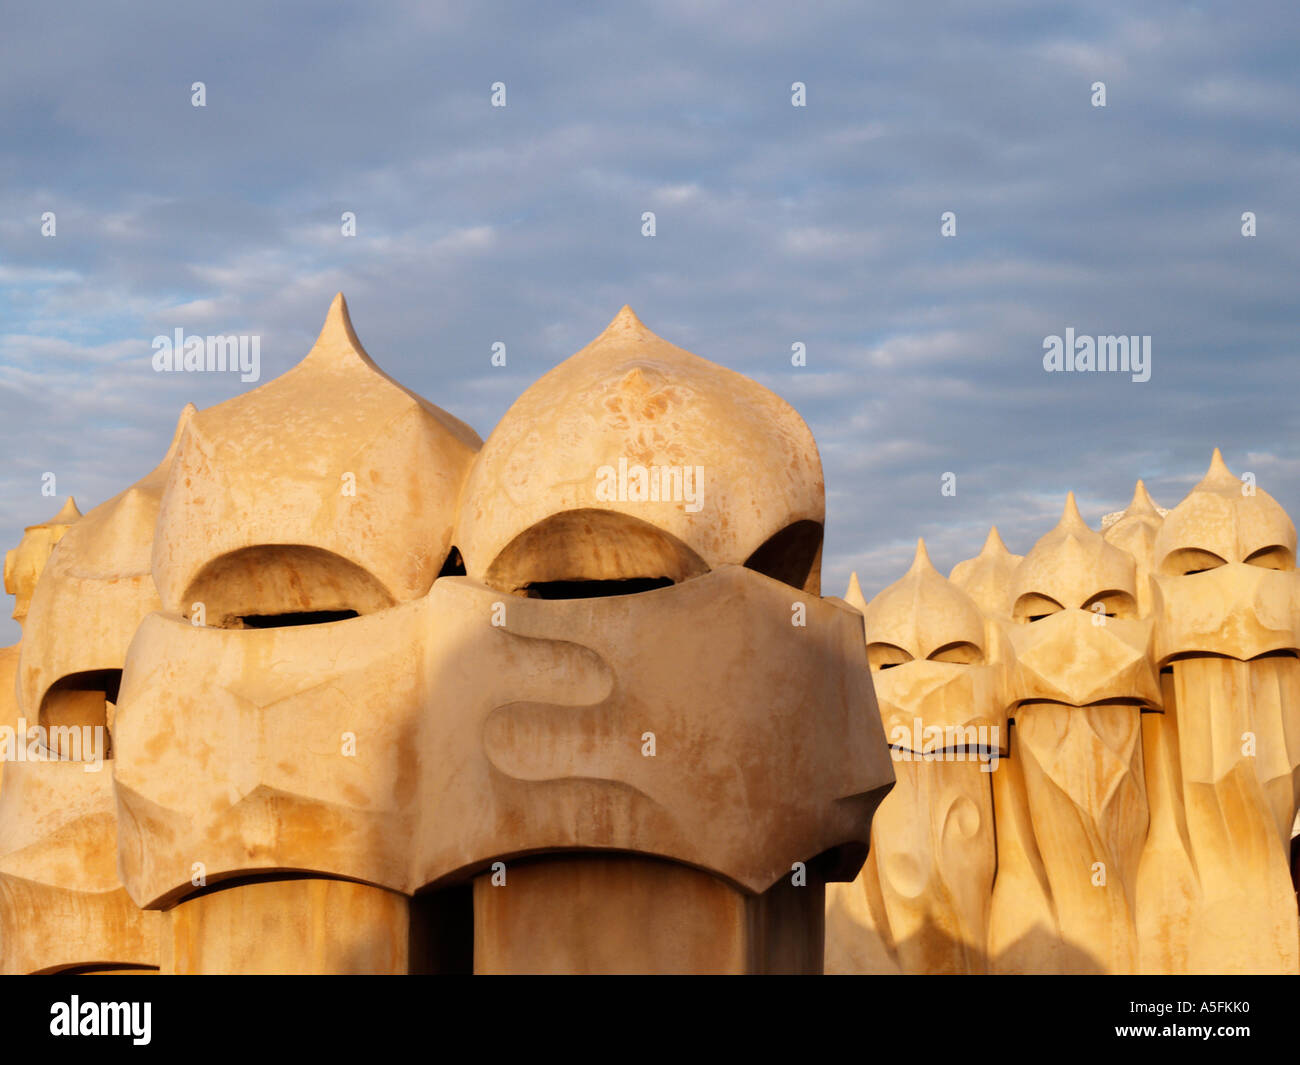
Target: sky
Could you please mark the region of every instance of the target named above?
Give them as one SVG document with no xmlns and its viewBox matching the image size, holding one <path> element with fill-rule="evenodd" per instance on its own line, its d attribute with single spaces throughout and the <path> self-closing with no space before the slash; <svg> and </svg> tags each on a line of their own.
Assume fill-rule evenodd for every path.
<svg viewBox="0 0 1300 1065">
<path fill-rule="evenodd" d="M 79 2 L 9 7 L 0 48 L 0 539 L 9 548 L 71 493 L 83 512 L 136 481 L 160 460 L 184 403 L 207 407 L 255 386 L 233 375 L 154 372 L 152 338 L 173 333 L 260 335 L 263 383 L 303 358 L 340 289 L 368 353 L 392 376 L 487 435 L 521 390 L 597 335 L 624 303 L 664 339 L 752 377 L 790 401 L 814 431 L 824 466 L 828 509 L 822 591 L 839 595 L 855 570 L 868 597 L 903 574 L 921 535 L 940 570 L 977 553 L 991 523 L 1018 554 L 1054 525 L 1069 489 L 1091 525 L 1126 504 L 1140 476 L 1161 506 L 1173 506 L 1204 473 L 1213 450 L 1300 516 L 1300 121 L 1300 8 L 1292 2 L 1210 3 L 787 3 L 672 0 L 650 4 L 473 3 L 114 5 Z M 1151 375 L 1046 372 L 1044 338 L 1075 334 L 1151 336 Z M 43 474 L 54 473 L 58 499 L 42 496 Z M 342 236 L 342 213 L 356 214 L 356 236 Z M 507 366 L 491 366 L 496 341 L 506 344 Z M 791 365 L 792 344 L 805 344 L 806 366 Z M 943 212 L 955 214 L 955 236 L 941 235 Z M 1243 236 L 1243 212 L 1254 212 L 1256 236 Z M 655 236 L 642 235 L 643 212 L 656 216 Z M 20 635 L 5 613 L 0 643 Z"/>
</svg>

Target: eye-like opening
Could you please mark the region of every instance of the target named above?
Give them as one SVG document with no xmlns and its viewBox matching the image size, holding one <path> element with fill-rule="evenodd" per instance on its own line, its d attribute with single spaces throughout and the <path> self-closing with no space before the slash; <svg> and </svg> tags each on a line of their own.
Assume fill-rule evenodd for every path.
<svg viewBox="0 0 1300 1065">
<path fill-rule="evenodd" d="M 1225 560 L 1213 552 L 1197 548 L 1184 548 L 1170 552 L 1161 563 L 1160 571 L 1163 576 L 1190 576 L 1217 568 L 1226 564 Z"/>
<path fill-rule="evenodd" d="M 395 602 L 380 582 L 361 566 L 332 552 L 306 545 L 259 545 L 228 553 L 209 562 L 192 582 L 183 599 L 183 615 L 190 621 L 202 609 L 201 624 L 218 628 L 266 628 L 324 624 L 385 610 Z"/>
<path fill-rule="evenodd" d="M 769 538 L 752 553 L 745 563 L 746 567 L 801 590 L 816 594 L 820 592 L 820 561 L 823 539 L 823 527 L 819 522 L 802 519 L 787 526 Z"/>
<path fill-rule="evenodd" d="M 514 537 L 489 567 L 484 582 L 504 592 L 525 597 L 549 599 L 593 598 L 632 594 L 669 586 L 708 573 L 708 565 L 688 546 L 665 530 L 635 517 L 613 511 L 581 509 L 554 514 Z"/>
<path fill-rule="evenodd" d="M 241 623 L 240 627 L 261 629 L 326 624 L 358 617 L 358 612 L 351 610 L 337 611 L 308 611 L 266 615 L 239 615 L 235 620 Z"/>
<path fill-rule="evenodd" d="M 892 644 L 881 642 L 874 642 L 867 645 L 867 652 L 870 670 L 881 671 L 912 661 L 913 657 L 907 650 Z"/>
<path fill-rule="evenodd" d="M 1096 594 L 1083 604 L 1083 609 L 1091 613 L 1111 618 L 1124 619 L 1132 619 L 1137 617 L 1137 605 L 1133 595 L 1121 590 L 1107 590 Z"/>
<path fill-rule="evenodd" d="M 603 581 L 595 580 L 530 582 L 522 591 L 526 597 L 554 600 L 596 598 L 635 594 L 660 588 L 673 586 L 673 582 L 669 577 L 655 578 L 633 578 Z"/>
<path fill-rule="evenodd" d="M 976 665 L 984 663 L 984 656 L 982 650 L 975 644 L 968 641 L 956 641 L 937 648 L 929 656 L 929 661 L 965 665 Z"/>
<path fill-rule="evenodd" d="M 1019 597 L 1013 609 L 1013 617 L 1016 622 L 1022 624 L 1027 624 L 1039 621 L 1063 610 L 1063 606 L 1051 597 L 1036 593 L 1027 593 Z"/>
<path fill-rule="evenodd" d="M 1294 559 L 1289 549 L 1282 545 L 1270 545 L 1253 552 L 1244 559 L 1244 563 L 1267 569 L 1282 571 L 1290 571 L 1294 569 Z"/>
<path fill-rule="evenodd" d="M 105 669 L 75 673 L 61 678 L 43 695 L 37 721 L 43 730 L 44 745 L 50 756 L 62 760 L 89 762 L 112 758 L 111 725 L 119 693 L 122 674 L 121 669 Z"/>
</svg>

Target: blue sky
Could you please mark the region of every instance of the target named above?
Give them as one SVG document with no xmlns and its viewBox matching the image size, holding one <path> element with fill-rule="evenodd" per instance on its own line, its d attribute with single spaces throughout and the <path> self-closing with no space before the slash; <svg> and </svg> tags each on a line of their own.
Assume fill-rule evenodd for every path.
<svg viewBox="0 0 1300 1065">
<path fill-rule="evenodd" d="M 1300 515 L 1300 252 L 1300 7 L 1268 0 L 1241 7 L 1195 3 L 777 4 L 678 0 L 652 4 L 203 4 L 156 10 L 74 2 L 9 10 L 0 48 L 0 530 L 5 547 L 60 504 L 39 494 L 44 471 L 86 511 L 154 467 L 185 401 L 205 407 L 250 388 L 233 376 L 154 373 L 150 340 L 159 333 L 260 333 L 264 381 L 305 355 L 335 291 L 345 291 L 360 338 L 386 371 L 487 435 L 512 400 L 538 376 L 592 339 L 625 302 L 664 338 L 749 375 L 786 397 L 810 424 L 823 454 L 829 507 L 823 589 L 838 595 L 855 568 L 868 596 L 901 574 L 921 534 L 942 570 L 976 552 L 992 522 L 1018 552 L 1053 525 L 1069 488 L 1094 526 L 1145 478 L 1157 502 L 1172 507 L 1205 470 L 1212 448 Z M 1152 379 L 1043 372 L 1043 338 L 1072 326 L 1079 334 L 1150 334 Z M 489 365 L 492 342 L 507 343 L 508 367 Z M 940 237 L 941 212 L 957 213 L 957 236 Z M 357 213 L 357 237 L 340 235 L 341 212 Z M 1241 236 L 1241 212 L 1256 212 L 1258 236 Z M 789 365 L 793 342 L 807 344 L 808 366 Z M 807 84 L 807 107 L 791 107 L 792 82 Z M 656 212 L 657 236 L 641 236 L 641 212 Z M 191 107 L 192 82 L 206 83 L 207 107 Z M 1107 107 L 1091 106 L 1092 82 L 1106 82 Z M 44 211 L 57 213 L 57 237 L 40 235 Z M 490 86 L 506 84 L 507 107 L 490 107 Z M 940 495 L 943 473 L 957 473 L 957 495 Z"/>
</svg>

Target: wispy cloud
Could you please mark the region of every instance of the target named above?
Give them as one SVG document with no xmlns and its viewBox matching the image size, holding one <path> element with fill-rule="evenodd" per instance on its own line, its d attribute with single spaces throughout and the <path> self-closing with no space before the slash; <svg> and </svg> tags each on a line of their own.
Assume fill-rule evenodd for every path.
<svg viewBox="0 0 1300 1065">
<path fill-rule="evenodd" d="M 209 406 L 247 387 L 223 377 L 153 374 L 148 340 L 172 329 L 261 335 L 264 380 L 305 355 L 335 290 L 345 290 L 365 346 L 390 374 L 487 433 L 521 389 L 592 338 L 625 302 L 666 338 L 755 378 L 795 403 L 816 433 L 825 463 L 829 520 L 824 587 L 838 594 L 856 567 L 868 595 L 899 576 L 921 534 L 942 569 L 977 551 L 990 523 L 1022 552 L 1054 522 L 1066 489 L 1076 489 L 1091 521 L 1125 504 L 1139 475 L 1168 507 L 1202 474 L 1212 446 L 1300 515 L 1300 422 L 1294 352 L 1300 260 L 1297 21 L 1293 4 L 1264 0 L 1246 15 L 1165 1 L 1136 13 L 1118 0 L 1047 13 L 1031 0 L 875 7 L 677 2 L 570 9 L 520 3 L 345 5 L 313 10 L 246 3 L 176 8 L 142 21 L 88 0 L 33 11 L 7 25 L 0 79 L 0 443 L 0 533 L 10 545 L 52 506 L 38 491 L 46 470 L 86 508 L 153 467 L 186 400 Z M 1063 329 L 1153 336 L 1152 380 L 1043 373 L 1041 341 Z M 1258 237 L 1240 236 L 1242 211 L 1257 212 Z M 207 83 L 207 108 L 190 107 L 190 84 Z M 489 87 L 506 82 L 508 107 L 490 108 Z M 1089 105 L 1093 81 L 1107 82 L 1107 108 Z M 490 366 L 492 342 L 507 343 L 508 367 Z M 807 84 L 808 107 L 790 106 L 792 82 Z M 957 237 L 939 235 L 943 211 L 956 212 Z M 42 212 L 58 215 L 57 237 L 41 236 Z M 640 235 L 646 210 L 657 212 L 658 236 Z M 957 474 L 957 496 L 940 495 L 942 473 Z M 807 366 L 790 365 L 793 342 L 806 344 Z M 356 237 L 342 236 L 342 213 L 356 214 Z"/>
</svg>

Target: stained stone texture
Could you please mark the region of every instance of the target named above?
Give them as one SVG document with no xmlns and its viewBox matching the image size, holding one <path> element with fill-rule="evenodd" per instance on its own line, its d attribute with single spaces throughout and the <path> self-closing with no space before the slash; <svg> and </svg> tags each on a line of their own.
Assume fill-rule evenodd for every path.
<svg viewBox="0 0 1300 1065">
<path fill-rule="evenodd" d="M 765 388 L 655 337 L 626 307 L 597 340 L 528 389 L 487 440 L 386 376 L 360 345 L 340 294 L 307 358 L 280 377 L 206 411 L 186 410 L 162 464 L 139 484 L 80 518 L 70 509 L 29 533 L 7 568 L 7 585 L 28 609 L 23 643 L 0 655 L 0 683 L 16 676 L 5 717 L 86 730 L 106 760 L 10 763 L 0 784 L 0 964 L 4 971 L 132 970 L 168 973 L 649 972 L 822 972 L 826 885 L 853 879 L 866 856 L 874 811 L 894 782 L 857 609 L 818 594 L 824 497 L 817 446 L 797 413 Z M 55 753 L 72 753 L 72 732 L 50 735 Z"/>
<path fill-rule="evenodd" d="M 528 388 L 504 416 L 477 457 L 461 508 L 456 538 L 470 576 L 510 592 L 553 581 L 664 578 L 681 581 L 723 564 L 748 565 L 795 587 L 818 593 L 824 504 L 822 470 L 815 442 L 805 423 L 787 403 L 753 381 L 681 349 L 650 332 L 626 306 L 598 338 Z M 662 483 L 666 469 L 675 491 L 640 500 L 632 471 L 639 468 Z M 702 488 L 703 503 L 684 498 Z M 613 476 L 596 476 L 605 467 Z"/>
</svg>

